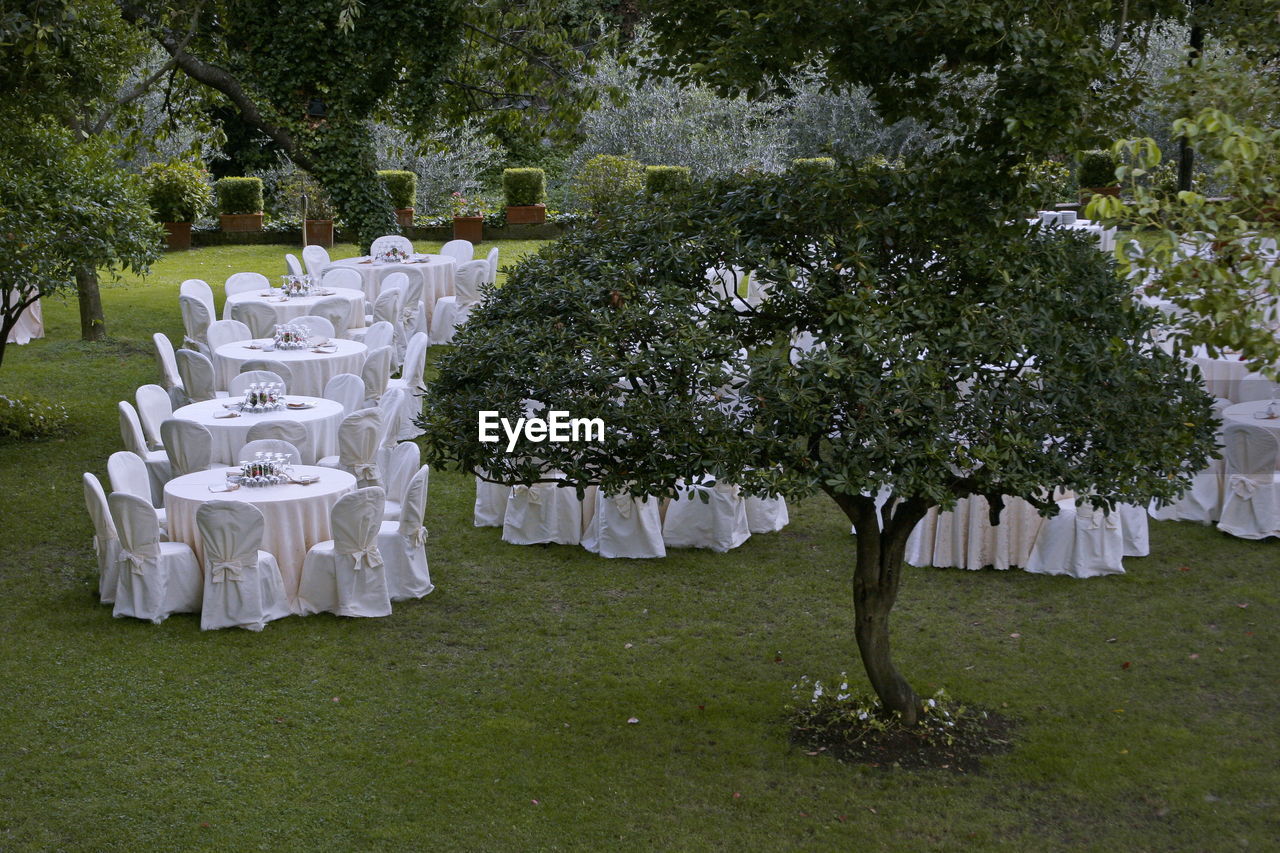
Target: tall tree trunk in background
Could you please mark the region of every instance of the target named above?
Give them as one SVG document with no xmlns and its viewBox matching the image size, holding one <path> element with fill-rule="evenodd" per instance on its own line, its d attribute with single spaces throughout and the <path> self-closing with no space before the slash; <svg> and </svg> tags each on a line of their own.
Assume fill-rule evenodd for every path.
<svg viewBox="0 0 1280 853">
<path fill-rule="evenodd" d="M 99 282 L 97 270 L 91 267 L 83 266 L 76 270 L 76 279 L 81 327 L 82 341 L 102 341 L 106 336 L 105 318 L 100 295 Z"/>
<path fill-rule="evenodd" d="M 1192 187 L 1192 175 L 1194 163 L 1194 152 L 1187 137 L 1179 137 L 1178 186 L 1178 191 L 1190 191 Z M 1203 46 L 1203 28 L 1198 24 L 1192 24 L 1190 31 L 1188 65 L 1193 64 L 1200 57 Z"/>
</svg>

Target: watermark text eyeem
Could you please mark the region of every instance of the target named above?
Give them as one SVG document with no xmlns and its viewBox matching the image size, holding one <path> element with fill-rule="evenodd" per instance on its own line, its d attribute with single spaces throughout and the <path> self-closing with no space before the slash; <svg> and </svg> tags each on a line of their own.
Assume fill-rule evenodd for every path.
<svg viewBox="0 0 1280 853">
<path fill-rule="evenodd" d="M 491 410 L 479 410 L 478 415 L 478 438 L 480 442 L 493 443 L 500 441 L 499 426 L 507 439 L 507 452 L 512 453 L 522 434 L 528 440 L 535 443 L 546 441 L 560 443 L 587 441 L 604 441 L 604 423 L 602 418 L 571 418 L 566 410 L 550 410 L 547 419 L 519 417 L 514 423 Z"/>
</svg>

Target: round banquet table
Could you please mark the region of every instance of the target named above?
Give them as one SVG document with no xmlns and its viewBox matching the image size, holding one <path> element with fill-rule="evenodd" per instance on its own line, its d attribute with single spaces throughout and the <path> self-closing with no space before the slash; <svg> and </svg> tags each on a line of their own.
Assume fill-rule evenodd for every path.
<svg viewBox="0 0 1280 853">
<path fill-rule="evenodd" d="M 1199 344 L 1194 350 L 1194 354 L 1189 360 L 1199 366 L 1202 374 L 1204 387 L 1211 396 L 1236 401 L 1239 383 L 1249 372 L 1245 362 L 1241 361 L 1238 356 L 1230 356 L 1214 358 L 1209 357 L 1204 346 Z"/>
<path fill-rule="evenodd" d="M 268 305 L 275 313 L 277 323 L 286 323 L 302 316 L 312 314 L 315 306 L 320 300 L 340 296 L 349 302 L 347 328 L 362 328 L 365 324 L 365 300 L 363 292 L 346 288 L 336 288 L 327 290 L 312 296 L 284 298 L 280 290 L 240 292 L 227 298 L 224 308 L 224 319 L 233 318 L 232 310 L 235 305 L 250 302 L 258 302 Z"/>
<path fill-rule="evenodd" d="M 340 403 L 322 398 L 288 395 L 289 404 L 309 404 L 309 408 L 285 408 L 275 411 L 260 413 L 236 412 L 228 407 L 233 404 L 226 397 L 189 404 L 174 411 L 173 417 L 201 424 L 209 430 L 213 438 L 212 457 L 214 462 L 228 465 L 238 463 L 238 451 L 247 441 L 250 428 L 255 424 L 266 421 L 285 420 L 301 423 L 307 431 L 315 457 L 337 455 L 337 440 L 338 430 L 344 416 L 344 409 Z M 315 462 L 304 455 L 303 463 Z"/>
<path fill-rule="evenodd" d="M 251 503 L 263 513 L 265 525 L 261 549 L 276 556 L 291 606 L 295 606 L 303 563 L 308 550 L 317 543 L 331 539 L 330 511 L 339 498 L 354 490 L 356 481 L 353 475 L 339 470 L 313 466 L 292 466 L 295 476 L 306 474 L 320 476 L 319 481 L 306 486 L 293 484 L 252 488 L 242 487 L 230 491 L 211 492 L 209 486 L 225 486 L 227 469 L 221 468 L 193 473 L 170 480 L 165 486 L 164 493 L 170 540 L 189 545 L 203 565 L 202 545 L 196 523 L 196 512 L 203 503 L 212 500 L 230 500 Z"/>
<path fill-rule="evenodd" d="M 218 390 L 225 390 L 232 378 L 240 373 L 243 362 L 259 359 L 283 364 L 291 371 L 292 381 L 287 383 L 287 391 L 292 395 L 321 397 L 328 379 L 343 372 L 360 375 L 367 350 L 362 342 L 334 338 L 331 342 L 337 348 L 332 352 L 317 352 L 311 348 L 284 350 L 262 348 L 272 343 L 268 338 L 227 343 L 218 348 L 214 358 Z"/>
<path fill-rule="evenodd" d="M 429 317 L 437 299 L 455 294 L 454 285 L 457 267 L 454 257 L 434 254 L 414 254 L 407 263 L 377 263 L 367 256 L 338 260 L 326 266 L 325 270 L 344 267 L 357 270 L 361 276 L 364 293 L 369 302 L 375 301 L 380 291 L 383 279 L 393 272 L 404 272 L 409 275 L 419 275 L 423 281 L 423 300 Z"/>
<path fill-rule="evenodd" d="M 1237 423 L 1266 429 L 1270 431 L 1280 440 L 1280 417 L 1270 419 L 1258 416 L 1264 413 L 1272 401 L 1264 399 L 1237 404 L 1226 408 L 1221 411 L 1224 424 Z M 1276 402 L 1275 411 L 1280 412 L 1280 402 Z"/>
</svg>

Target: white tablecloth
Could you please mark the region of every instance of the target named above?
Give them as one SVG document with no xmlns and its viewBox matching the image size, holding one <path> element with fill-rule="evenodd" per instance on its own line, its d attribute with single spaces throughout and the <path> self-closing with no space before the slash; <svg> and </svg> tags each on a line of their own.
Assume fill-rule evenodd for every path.
<svg viewBox="0 0 1280 853">
<path fill-rule="evenodd" d="M 457 264 L 453 257 L 433 254 L 413 255 L 414 262 L 403 264 L 384 264 L 373 262 L 368 256 L 338 260 L 325 267 L 325 270 L 340 267 L 355 269 L 360 273 L 366 298 L 371 302 L 375 301 L 380 290 L 382 281 L 386 275 L 396 271 L 420 275 L 423 280 L 423 300 L 429 316 L 433 310 L 435 301 L 445 296 L 453 295 Z"/>
<path fill-rule="evenodd" d="M 170 541 L 187 543 L 195 552 L 198 559 L 203 560 L 202 545 L 196 523 L 196 512 L 204 502 L 216 499 L 243 501 L 254 504 L 264 513 L 265 527 L 262 549 L 273 554 L 277 559 L 291 605 L 295 605 L 302 567 L 307 551 L 315 544 L 330 539 L 330 511 L 337 500 L 355 489 L 355 476 L 340 470 L 309 466 L 294 466 L 295 475 L 310 474 L 320 476 L 320 481 L 307 486 L 293 484 L 255 488 L 244 487 L 228 492 L 211 492 L 208 486 L 226 484 L 226 469 L 198 472 L 170 480 L 165 487 L 165 503 Z"/>
<path fill-rule="evenodd" d="M 312 314 L 314 306 L 321 300 L 336 296 L 347 299 L 350 304 L 347 324 L 347 328 L 360 328 L 364 326 L 364 296 L 362 292 L 349 289 L 337 288 L 329 291 L 324 295 L 320 295 L 282 299 L 279 290 L 273 290 L 270 296 L 263 296 L 264 291 L 254 291 L 238 293 L 227 298 L 223 314 L 224 319 L 232 318 L 231 310 L 234 305 L 246 302 L 260 302 L 272 308 L 276 315 L 277 323 L 285 323 L 302 316 Z"/>
<path fill-rule="evenodd" d="M 215 353 L 214 359 L 218 390 L 226 390 L 231 379 L 241 372 L 240 365 L 249 360 L 261 359 L 285 364 L 293 375 L 287 389 L 291 395 L 321 397 L 328 379 L 341 373 L 352 373 L 360 376 L 367 349 L 363 343 L 342 339 L 335 339 L 336 353 L 317 353 L 311 349 L 285 350 L 249 349 L 250 344 L 261 346 L 270 344 L 270 340 L 238 341 L 222 345 Z"/>
<path fill-rule="evenodd" d="M 1194 354 L 1190 360 L 1200 367 L 1205 388 L 1210 395 L 1234 401 L 1237 397 L 1239 383 L 1249 371 L 1245 363 L 1235 356 L 1210 358 L 1202 345 L 1195 348 Z"/>
<path fill-rule="evenodd" d="M 174 411 L 173 417 L 198 423 L 209 429 L 213 439 L 213 461 L 221 463 L 236 464 L 238 451 L 248 441 L 247 434 L 254 424 L 270 420 L 286 420 L 300 422 L 306 429 L 317 458 L 337 454 L 337 434 L 345 411 L 340 403 L 321 398 L 307 397 L 290 394 L 287 400 L 292 403 L 311 403 L 315 408 L 303 409 L 283 409 L 267 413 L 241 413 L 236 417 L 216 417 L 229 414 L 227 397 L 194 403 Z"/>
<path fill-rule="evenodd" d="M 8 335 L 6 342 L 21 345 L 25 345 L 33 339 L 43 338 L 44 332 L 41 304 L 37 298 L 19 317 L 17 322 Z M 10 299 L 16 298 L 11 292 Z"/>
<path fill-rule="evenodd" d="M 909 565 L 965 568 L 974 570 L 989 566 L 1002 570 L 1027 564 L 1038 533 L 1045 520 L 1032 505 L 1019 498 L 1006 497 L 998 526 L 993 527 L 989 521 L 989 503 L 984 497 L 972 495 L 958 501 L 955 511 L 942 512 L 933 507 L 918 524 L 908 539 L 905 560 Z"/>
<path fill-rule="evenodd" d="M 1280 439 L 1280 417 L 1269 419 L 1255 416 L 1265 412 L 1272 401 L 1263 399 L 1234 405 L 1222 410 L 1221 414 L 1224 425 L 1235 423 L 1247 425 L 1266 429 L 1272 432 Z M 1275 411 L 1280 412 L 1280 401 L 1275 406 Z"/>
</svg>

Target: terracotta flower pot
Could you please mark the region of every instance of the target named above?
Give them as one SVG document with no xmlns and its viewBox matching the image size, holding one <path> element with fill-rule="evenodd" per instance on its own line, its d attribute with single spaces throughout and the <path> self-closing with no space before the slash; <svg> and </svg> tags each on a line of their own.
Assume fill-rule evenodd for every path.
<svg viewBox="0 0 1280 853">
<path fill-rule="evenodd" d="M 263 212 L 246 214 L 220 214 L 220 229 L 225 232 L 254 232 L 262 230 L 263 220 Z"/>
<path fill-rule="evenodd" d="M 541 224 L 546 222 L 546 209 L 545 204 L 539 204 L 520 206 L 506 206 L 506 218 L 507 224 Z"/>
<path fill-rule="evenodd" d="M 453 217 L 453 233 L 454 239 L 463 239 L 475 243 L 481 242 L 483 234 L 483 216 L 469 216 L 467 217 Z"/>
<path fill-rule="evenodd" d="M 192 222 L 166 222 L 162 224 L 165 231 L 167 249 L 172 250 L 187 250 L 191 248 L 191 236 Z"/>
<path fill-rule="evenodd" d="M 412 227 L 415 209 L 411 207 L 395 210 L 397 224 L 402 228 Z"/>
<path fill-rule="evenodd" d="M 334 223 L 332 219 L 320 220 L 307 219 L 305 223 L 305 240 L 308 245 L 317 245 L 327 248 L 332 247 L 334 238 Z"/>
</svg>

